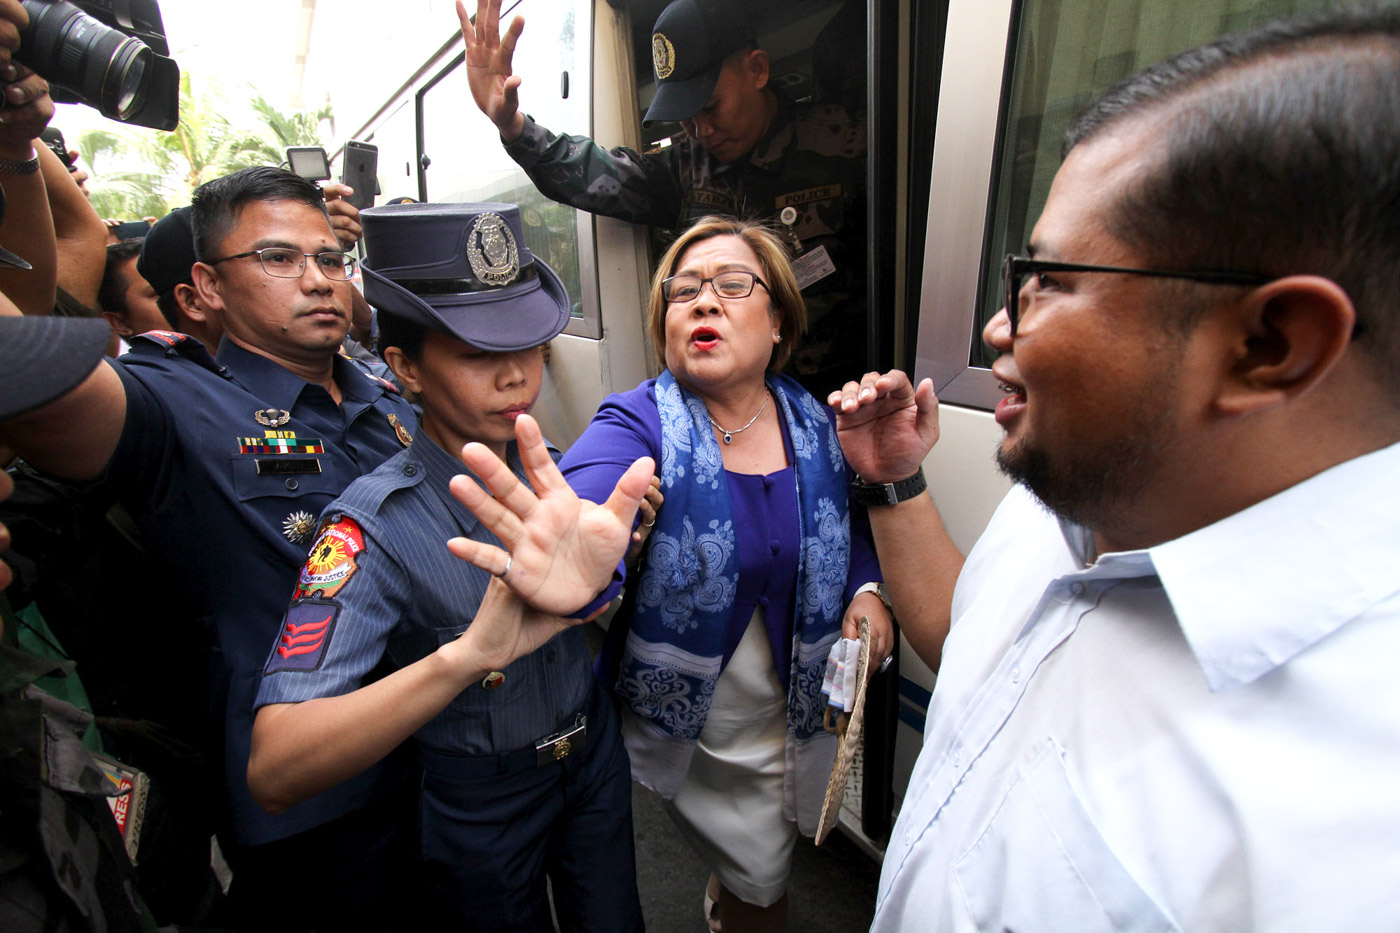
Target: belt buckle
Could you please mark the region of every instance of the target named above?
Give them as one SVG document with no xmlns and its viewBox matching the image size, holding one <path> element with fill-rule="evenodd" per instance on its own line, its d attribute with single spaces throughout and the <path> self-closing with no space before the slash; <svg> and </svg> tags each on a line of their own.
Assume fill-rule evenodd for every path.
<svg viewBox="0 0 1400 933">
<path fill-rule="evenodd" d="M 536 765 L 540 766 L 564 759 L 580 746 L 586 734 L 587 716 L 580 713 L 572 726 L 543 738 L 536 743 Z"/>
</svg>

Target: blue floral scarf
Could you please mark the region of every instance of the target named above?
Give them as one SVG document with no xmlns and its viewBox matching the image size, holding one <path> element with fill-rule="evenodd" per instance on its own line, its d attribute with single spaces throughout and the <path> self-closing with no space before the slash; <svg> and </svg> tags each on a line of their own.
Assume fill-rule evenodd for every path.
<svg viewBox="0 0 1400 933">
<path fill-rule="evenodd" d="M 739 563 L 736 534 L 721 453 L 702 400 L 684 389 L 667 370 L 654 383 L 662 434 L 660 465 L 665 501 L 649 539 L 646 563 L 637 583 L 636 602 L 615 688 L 630 716 L 623 716 L 635 777 L 667 799 L 674 794 L 686 772 L 718 682 L 738 583 Z M 821 681 L 830 647 L 840 635 L 850 554 L 850 533 L 846 467 L 830 416 L 820 403 L 792 379 L 779 375 L 768 380 L 792 443 L 799 512 L 800 553 L 788 698 L 788 764 L 784 808 L 806 834 L 815 831 L 835 745 L 822 727 Z"/>
</svg>

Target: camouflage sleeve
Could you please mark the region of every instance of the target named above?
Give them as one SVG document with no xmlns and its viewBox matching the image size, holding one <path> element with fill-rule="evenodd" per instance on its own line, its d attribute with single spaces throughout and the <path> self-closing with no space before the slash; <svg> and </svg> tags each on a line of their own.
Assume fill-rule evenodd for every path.
<svg viewBox="0 0 1400 933">
<path fill-rule="evenodd" d="M 545 196 L 585 211 L 645 225 L 667 228 L 677 225 L 681 206 L 682 192 L 671 149 L 643 155 L 622 146 L 608 151 L 585 136 L 556 135 L 526 116 L 523 133 L 505 148 Z"/>
</svg>

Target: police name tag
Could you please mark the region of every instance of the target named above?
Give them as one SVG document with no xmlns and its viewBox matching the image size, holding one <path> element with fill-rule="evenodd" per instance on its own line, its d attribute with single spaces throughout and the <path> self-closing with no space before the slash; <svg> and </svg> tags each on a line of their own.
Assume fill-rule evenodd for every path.
<svg viewBox="0 0 1400 933">
<path fill-rule="evenodd" d="M 307 458 L 289 457 L 267 458 L 259 457 L 255 459 L 256 474 L 264 475 L 316 474 L 322 472 L 319 458 Z"/>
<path fill-rule="evenodd" d="M 793 261 L 792 267 L 799 290 L 805 290 L 809 286 L 825 278 L 835 272 L 836 268 L 830 257 L 826 246 L 822 245 L 806 252 L 800 257 Z"/>
</svg>

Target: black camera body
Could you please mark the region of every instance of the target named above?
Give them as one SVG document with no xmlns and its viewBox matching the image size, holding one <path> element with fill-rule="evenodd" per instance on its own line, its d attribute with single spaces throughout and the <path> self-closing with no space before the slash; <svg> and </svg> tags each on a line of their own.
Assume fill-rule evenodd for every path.
<svg viewBox="0 0 1400 933">
<path fill-rule="evenodd" d="M 178 126 L 179 67 L 169 56 L 157 0 L 21 0 L 31 22 L 20 34 L 21 46 L 14 57 L 50 82 L 55 101 L 90 105 L 114 120 L 170 131 Z"/>
</svg>

